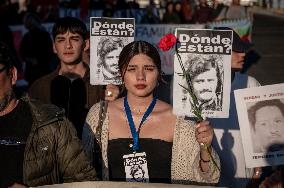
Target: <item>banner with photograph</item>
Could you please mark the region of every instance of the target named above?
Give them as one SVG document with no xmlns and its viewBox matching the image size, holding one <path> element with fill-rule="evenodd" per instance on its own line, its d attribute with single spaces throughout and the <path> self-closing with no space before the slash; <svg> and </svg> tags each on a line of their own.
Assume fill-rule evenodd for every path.
<svg viewBox="0 0 284 188">
<path fill-rule="evenodd" d="M 282 164 L 284 164 L 284 83 L 279 84 L 236 90 L 234 91 L 239 122 L 245 158 L 246 166 L 250 168 L 262 166 L 272 166 Z"/>
<path fill-rule="evenodd" d="M 93 85 L 102 85 L 113 84 L 117 85 L 121 84 L 121 81 L 118 66 L 118 58 L 120 53 L 124 46 L 133 41 L 134 41 L 135 25 L 135 20 L 132 18 L 115 18 L 95 17 L 91 17 L 90 20 L 90 83 Z"/>
<path fill-rule="evenodd" d="M 168 33 L 174 33 L 175 29 L 181 27 L 185 28 L 198 29 L 204 29 L 206 25 L 202 24 L 181 24 L 183 25 L 177 24 L 138 24 L 136 27 L 135 36 L 135 40 L 143 40 L 148 42 L 155 46 L 159 43 L 159 41 L 162 37 Z M 159 51 L 161 59 L 162 72 L 168 75 L 173 75 L 174 65 L 173 67 L 174 57 L 174 52 L 170 50 L 163 52 Z"/>
<path fill-rule="evenodd" d="M 178 28 L 176 31 L 176 36 L 179 42 L 178 53 L 180 55 L 182 63 L 185 69 L 186 73 L 190 76 L 194 93 L 198 99 L 198 103 L 202 105 L 202 115 L 205 117 L 228 118 L 229 112 L 231 79 L 231 60 L 232 38 L 232 31 L 226 30 L 220 30 L 216 31 L 207 29 L 194 29 Z M 174 62 L 173 106 L 174 113 L 178 115 L 184 115 L 194 117 L 191 105 L 192 99 L 186 90 L 182 86 L 188 87 L 185 78 L 181 74 L 183 73 L 178 60 L 177 55 L 175 55 Z"/>
</svg>

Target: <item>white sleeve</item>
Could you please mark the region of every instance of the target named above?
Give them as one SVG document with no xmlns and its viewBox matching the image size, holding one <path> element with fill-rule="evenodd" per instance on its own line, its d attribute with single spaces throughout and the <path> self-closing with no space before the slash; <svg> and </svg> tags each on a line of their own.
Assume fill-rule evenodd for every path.
<svg viewBox="0 0 284 188">
<path fill-rule="evenodd" d="M 247 84 L 247 88 L 253 87 L 257 87 L 262 85 L 253 77 L 249 76 L 248 76 Z"/>
</svg>

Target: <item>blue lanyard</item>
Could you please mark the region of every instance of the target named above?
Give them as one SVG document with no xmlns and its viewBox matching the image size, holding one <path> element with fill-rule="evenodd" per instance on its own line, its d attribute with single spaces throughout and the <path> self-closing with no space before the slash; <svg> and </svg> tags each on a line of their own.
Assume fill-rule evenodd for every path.
<svg viewBox="0 0 284 188">
<path fill-rule="evenodd" d="M 124 99 L 124 107 L 128 121 L 131 132 L 133 139 L 133 148 L 134 152 L 135 152 L 139 150 L 139 135 L 140 129 L 144 122 L 150 114 L 152 112 L 157 100 L 158 99 L 154 97 L 143 116 L 138 128 L 138 131 L 136 131 L 136 130 L 133 119 L 132 115 L 131 110 L 128 103 L 127 96 Z"/>
</svg>

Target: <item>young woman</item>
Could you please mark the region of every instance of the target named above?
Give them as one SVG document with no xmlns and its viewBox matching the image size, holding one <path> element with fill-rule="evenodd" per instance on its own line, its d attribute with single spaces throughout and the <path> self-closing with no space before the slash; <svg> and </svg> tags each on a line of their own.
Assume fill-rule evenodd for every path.
<svg viewBox="0 0 284 188">
<path fill-rule="evenodd" d="M 176 117 L 172 112 L 172 107 L 168 104 L 162 101 L 156 99 L 153 93 L 161 78 L 161 62 L 159 54 L 155 47 L 148 43 L 143 41 L 134 41 L 123 48 L 122 52 L 120 53 L 118 65 L 125 88 L 127 92 L 126 96 L 109 103 L 107 108 L 106 117 L 100 130 L 98 127 L 100 105 L 96 104 L 90 110 L 86 120 L 86 124 L 93 132 L 101 145 L 103 164 L 103 169 L 102 176 L 103 180 L 152 182 L 185 183 L 197 182 L 210 183 L 217 183 L 219 178 L 220 173 L 214 165 L 206 150 L 199 145 L 205 142 L 210 148 L 210 153 L 219 166 L 219 158 L 215 152 L 210 146 L 213 138 L 213 130 L 207 121 L 201 122 L 197 124 L 191 121 L 187 121 L 180 117 Z M 83 136 L 83 143 L 87 143 L 88 138 Z"/>
</svg>

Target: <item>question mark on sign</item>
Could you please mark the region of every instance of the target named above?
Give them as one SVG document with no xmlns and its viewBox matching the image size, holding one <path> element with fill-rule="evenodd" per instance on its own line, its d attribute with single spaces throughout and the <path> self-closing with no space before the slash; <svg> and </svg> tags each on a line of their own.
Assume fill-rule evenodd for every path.
<svg viewBox="0 0 284 188">
<path fill-rule="evenodd" d="M 231 46 L 232 47 L 230 44 L 226 44 L 224 47 L 226 48 L 225 52 L 227 53 L 225 54 L 229 54 L 231 50 Z"/>
<path fill-rule="evenodd" d="M 134 29 L 131 29 L 130 34 L 130 36 L 133 36 L 134 32 Z"/>
</svg>

